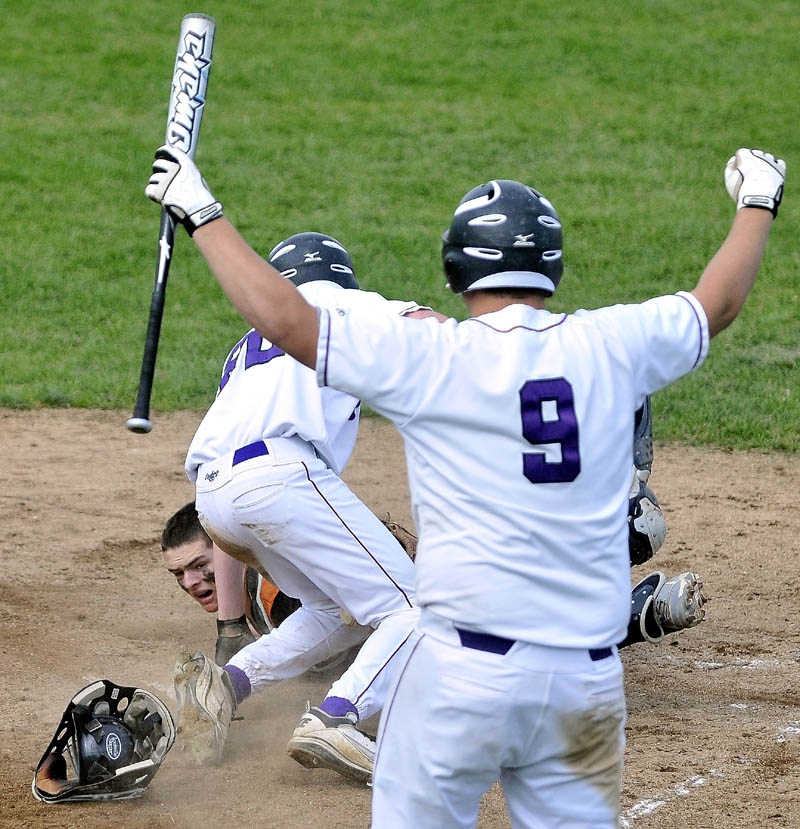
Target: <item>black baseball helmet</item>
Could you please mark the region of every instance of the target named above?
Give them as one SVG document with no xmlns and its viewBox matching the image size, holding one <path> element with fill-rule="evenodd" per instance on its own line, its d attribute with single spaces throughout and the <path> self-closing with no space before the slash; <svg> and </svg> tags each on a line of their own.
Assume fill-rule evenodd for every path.
<svg viewBox="0 0 800 829">
<path fill-rule="evenodd" d="M 353 265 L 347 250 L 335 238 L 316 232 L 303 232 L 294 235 L 278 243 L 268 255 L 267 260 L 286 278 L 298 286 L 308 282 L 322 280 L 334 282 L 345 288 L 358 289 L 359 285 L 355 279 Z"/>
<path fill-rule="evenodd" d="M 515 180 L 494 180 L 470 190 L 462 199 L 455 211 L 450 227 L 443 234 L 442 259 L 449 286 L 454 293 L 491 288 L 525 288 L 543 291 L 552 296 L 563 272 L 562 251 L 562 226 L 554 207 L 540 192 Z"/>
</svg>

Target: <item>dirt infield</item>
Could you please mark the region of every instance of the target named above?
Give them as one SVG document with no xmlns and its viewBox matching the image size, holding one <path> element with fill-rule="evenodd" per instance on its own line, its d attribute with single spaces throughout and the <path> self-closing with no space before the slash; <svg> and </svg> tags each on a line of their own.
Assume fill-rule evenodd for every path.
<svg viewBox="0 0 800 829">
<path fill-rule="evenodd" d="M 154 432 L 144 437 L 125 430 L 126 413 L 50 410 L 22 412 L 0 411 L 5 472 L 0 504 L 3 532 L 0 547 L 0 827 L 124 827 L 129 828 L 255 826 L 289 829 L 365 829 L 369 824 L 369 791 L 326 771 L 306 771 L 286 756 L 285 745 L 307 699 L 319 700 L 334 676 L 309 676 L 279 684 L 245 703 L 234 723 L 224 764 L 211 770 L 189 767 L 175 748 L 142 798 L 128 803 L 44 806 L 29 791 L 33 771 L 72 693 L 96 678 L 151 688 L 175 710 L 170 670 L 182 645 L 213 649 L 215 626 L 161 568 L 158 541 L 163 519 L 193 496 L 182 470 L 184 453 L 198 420 L 197 414 L 154 415 Z M 638 645 L 624 652 L 629 715 L 622 826 L 638 829 L 800 827 L 800 567 L 798 563 L 800 457 L 658 446 L 652 481 L 668 519 L 667 541 L 655 560 L 632 573 L 634 581 L 658 567 L 669 575 L 692 568 L 702 575 L 708 600 L 706 622 L 656 645 Z M 395 431 L 381 420 L 366 420 L 346 480 L 374 511 L 411 524 L 402 445 Z M 493 789 L 484 800 L 479 827 L 508 827 L 502 796 Z"/>
</svg>

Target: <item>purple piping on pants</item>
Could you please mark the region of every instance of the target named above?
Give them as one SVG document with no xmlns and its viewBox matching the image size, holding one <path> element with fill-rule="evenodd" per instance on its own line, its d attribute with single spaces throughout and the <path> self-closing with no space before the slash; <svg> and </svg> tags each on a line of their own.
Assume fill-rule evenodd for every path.
<svg viewBox="0 0 800 829">
<path fill-rule="evenodd" d="M 314 488 L 317 493 L 340 522 L 345 529 L 350 533 L 353 538 L 366 553 L 373 562 L 385 575 L 401 594 L 410 608 L 414 606 L 407 594 L 391 576 L 354 532 L 342 518 L 333 506 L 325 497 L 311 477 L 305 462 L 301 462 L 306 474 L 308 481 Z"/>
<path fill-rule="evenodd" d="M 379 670 L 375 674 L 373 678 L 359 695 L 355 701 L 359 701 L 377 678 L 387 666 L 399 651 L 407 642 L 412 632 L 409 633 L 398 646 L 388 659 L 383 664 Z"/>
</svg>

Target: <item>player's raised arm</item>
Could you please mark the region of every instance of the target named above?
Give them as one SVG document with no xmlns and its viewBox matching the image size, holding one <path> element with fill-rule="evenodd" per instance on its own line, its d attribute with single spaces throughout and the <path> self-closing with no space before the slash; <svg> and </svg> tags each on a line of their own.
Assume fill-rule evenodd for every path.
<svg viewBox="0 0 800 829">
<path fill-rule="evenodd" d="M 151 178 L 145 192 L 149 198 L 163 205 L 188 231 L 231 301 L 247 322 L 266 338 L 302 363 L 313 368 L 316 363 L 316 351 L 319 326 L 316 310 L 308 304 L 292 283 L 285 279 L 247 244 L 222 214 L 222 205 L 216 201 L 192 159 L 178 149 L 164 146 L 157 150 Z"/>
<path fill-rule="evenodd" d="M 305 365 L 314 368 L 316 364 L 317 339 L 319 330 L 317 312 L 302 296 L 291 282 L 285 279 L 246 243 L 231 224 L 224 218 L 206 226 L 194 236 L 196 244 L 231 301 L 247 322 L 266 338 Z"/>
<path fill-rule="evenodd" d="M 762 260 L 772 222 L 782 198 L 786 169 L 784 161 L 760 150 L 740 149 L 728 162 L 725 171 L 725 181 L 727 189 L 737 206 L 737 213 L 728 236 L 704 271 L 693 293 L 702 304 L 708 319 L 709 335 L 713 337 L 729 325 L 739 313 L 753 285 Z"/>
</svg>

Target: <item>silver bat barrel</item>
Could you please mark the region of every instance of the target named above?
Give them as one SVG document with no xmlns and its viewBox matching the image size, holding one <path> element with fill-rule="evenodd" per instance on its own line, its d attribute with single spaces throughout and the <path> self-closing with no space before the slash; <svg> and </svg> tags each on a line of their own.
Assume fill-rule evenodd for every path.
<svg viewBox="0 0 800 829">
<path fill-rule="evenodd" d="M 214 19 L 206 15 L 193 14 L 183 17 L 174 71 L 166 131 L 166 143 L 179 149 L 193 157 L 196 148 L 203 111 L 212 57 L 213 44 L 216 25 Z"/>
</svg>

